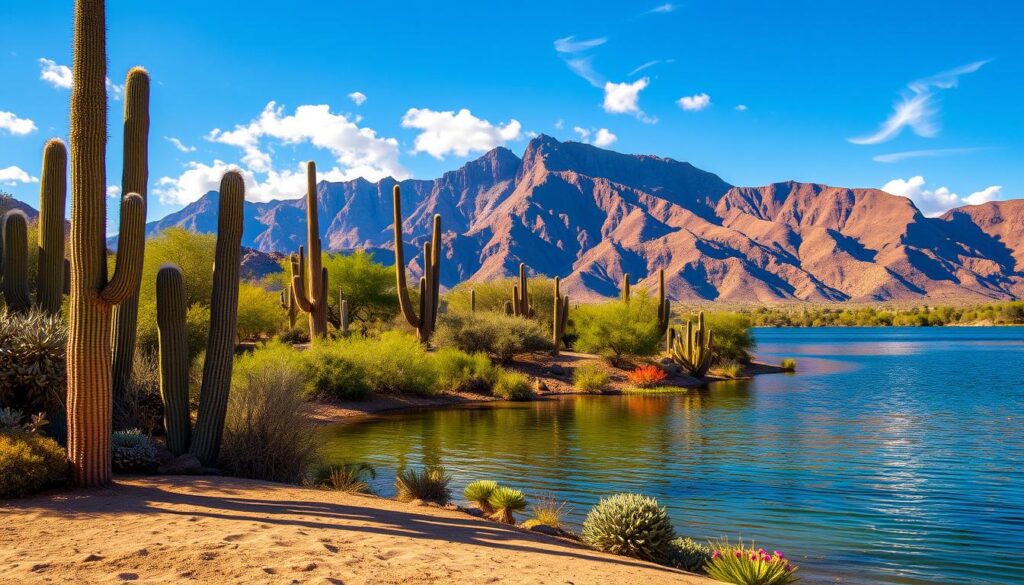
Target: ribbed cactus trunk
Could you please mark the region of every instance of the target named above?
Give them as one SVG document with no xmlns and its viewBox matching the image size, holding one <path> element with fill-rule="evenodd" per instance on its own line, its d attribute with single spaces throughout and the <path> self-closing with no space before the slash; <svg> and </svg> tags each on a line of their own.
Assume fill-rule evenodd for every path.
<svg viewBox="0 0 1024 585">
<path fill-rule="evenodd" d="M 300 310 L 309 314 L 310 337 L 313 339 L 327 336 L 327 271 L 322 268 L 321 241 L 319 230 L 316 184 L 316 165 L 310 160 L 307 164 L 307 242 L 309 251 L 308 266 L 304 256 L 304 250 L 300 246 L 298 274 L 292 274 L 292 285 L 294 298 Z"/>
<path fill-rule="evenodd" d="M 156 293 L 160 372 L 160 390 L 164 406 L 164 420 L 167 448 L 176 456 L 187 452 L 190 444 L 191 428 L 189 405 L 189 357 L 186 320 L 187 310 L 183 277 L 180 269 L 173 265 L 165 265 L 159 269 L 156 279 Z"/>
<path fill-rule="evenodd" d="M 239 172 L 229 171 L 221 180 L 216 252 L 214 269 L 210 327 L 200 395 L 199 412 L 190 450 L 204 465 L 215 466 L 218 461 L 232 372 L 237 324 L 241 243 L 243 228 L 244 182 Z"/>
<path fill-rule="evenodd" d="M 348 300 L 346 299 L 340 299 L 339 310 L 340 314 L 339 316 L 340 322 L 339 329 L 343 335 L 347 336 L 349 333 L 349 325 L 350 327 Z"/>
<path fill-rule="evenodd" d="M 293 293 L 293 288 L 287 284 L 280 294 L 280 306 L 285 309 L 288 317 L 289 327 L 293 329 L 295 328 L 297 317 L 297 308 Z M 293 265 L 295 261 L 293 257 L 290 261 Z M 295 269 L 293 268 L 293 274 L 295 273 Z"/>
<path fill-rule="evenodd" d="M 111 478 L 111 315 L 113 307 L 137 291 L 141 276 L 145 221 L 145 202 L 138 194 L 128 194 L 122 199 L 117 262 L 113 277 L 108 280 L 106 250 L 106 186 L 105 163 L 106 133 L 106 75 L 105 8 L 103 0 L 76 0 L 75 8 L 70 137 L 72 206 L 71 219 L 70 306 L 67 349 L 67 391 L 68 451 L 72 482 L 80 486 L 103 485 Z"/>
<path fill-rule="evenodd" d="M 532 297 L 529 292 L 528 285 L 528 281 L 525 264 L 520 262 L 519 269 L 519 284 L 513 286 L 512 312 L 515 316 L 532 317 L 535 312 L 532 303 Z"/>
<path fill-rule="evenodd" d="M 417 337 L 422 343 L 427 344 L 436 326 L 439 302 L 439 290 L 441 234 L 441 215 L 435 215 L 433 219 L 433 228 L 431 241 L 424 244 L 424 256 L 423 274 L 419 283 L 420 301 L 419 316 L 414 309 L 408 289 L 405 266 L 400 187 L 395 185 L 393 191 L 396 286 L 401 311 L 407 321 L 417 332 Z"/>
<path fill-rule="evenodd" d="M 666 295 L 665 286 L 665 277 L 664 268 L 659 271 L 659 285 L 658 308 L 658 330 L 665 339 L 665 344 L 666 351 L 671 351 L 671 338 L 667 333 L 669 329 L 671 318 L 671 304 Z"/>
<path fill-rule="evenodd" d="M 28 278 L 28 251 L 27 218 L 21 210 L 10 210 L 3 216 L 2 235 L 3 243 L 2 270 L 3 274 L 2 285 L 3 294 L 7 307 L 14 312 L 28 312 L 31 307 Z"/>
<path fill-rule="evenodd" d="M 67 185 L 67 150 L 65 144 L 58 139 L 52 139 L 45 144 L 43 155 L 43 168 L 40 180 L 40 204 L 38 244 L 39 250 L 36 304 L 41 310 L 51 314 L 60 313 L 65 287 L 65 216 Z"/>
<path fill-rule="evenodd" d="M 629 302 L 631 296 L 630 275 L 627 273 L 623 275 L 621 286 L 621 300 L 624 302 Z"/>
<path fill-rule="evenodd" d="M 552 353 L 555 357 L 559 355 L 568 320 L 569 304 L 569 297 L 561 295 L 560 288 L 560 277 L 555 277 L 554 288 L 553 341 Z"/>
<path fill-rule="evenodd" d="M 149 109 L 150 82 L 148 73 L 141 66 L 129 70 L 126 80 L 124 98 L 124 129 L 122 193 L 137 193 L 145 200 L 147 195 L 148 171 L 148 138 L 150 122 Z M 113 397 L 116 404 L 124 400 L 129 390 L 135 351 L 138 315 L 138 289 L 115 309 L 113 313 Z"/>
</svg>

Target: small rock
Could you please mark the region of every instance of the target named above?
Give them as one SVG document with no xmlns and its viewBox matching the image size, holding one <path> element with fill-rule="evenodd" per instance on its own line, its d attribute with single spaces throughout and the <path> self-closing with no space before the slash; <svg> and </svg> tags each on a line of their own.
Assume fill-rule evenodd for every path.
<svg viewBox="0 0 1024 585">
<path fill-rule="evenodd" d="M 90 554 L 88 555 L 82 559 L 82 562 L 93 562 L 101 560 L 105 558 L 100 555 L 96 554 Z"/>
<path fill-rule="evenodd" d="M 184 454 L 159 466 L 157 473 L 167 475 L 198 475 L 203 473 L 203 467 L 200 461 L 192 454 Z"/>
</svg>

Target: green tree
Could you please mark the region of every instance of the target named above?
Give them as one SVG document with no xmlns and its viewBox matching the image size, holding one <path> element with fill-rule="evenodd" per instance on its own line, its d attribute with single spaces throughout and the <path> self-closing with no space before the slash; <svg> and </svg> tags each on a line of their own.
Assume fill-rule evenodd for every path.
<svg viewBox="0 0 1024 585">
<path fill-rule="evenodd" d="M 573 310 L 571 317 L 576 336 L 575 347 L 581 351 L 599 354 L 620 366 L 626 357 L 647 356 L 657 353 L 662 345 L 661 336 L 657 321 L 657 308 L 655 302 L 644 293 L 635 293 L 628 302 L 614 301 L 598 305 L 586 305 Z"/>
</svg>

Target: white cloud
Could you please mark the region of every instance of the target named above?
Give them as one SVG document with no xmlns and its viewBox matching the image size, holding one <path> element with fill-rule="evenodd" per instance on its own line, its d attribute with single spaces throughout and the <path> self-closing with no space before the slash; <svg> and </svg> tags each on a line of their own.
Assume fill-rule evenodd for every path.
<svg viewBox="0 0 1024 585">
<path fill-rule="evenodd" d="M 928 138 L 936 136 L 939 130 L 935 117 L 938 110 L 935 101 L 935 90 L 949 89 L 957 87 L 960 77 L 977 71 L 989 61 L 977 61 L 972 63 L 922 79 L 913 81 L 908 84 L 907 89 L 893 107 L 893 112 L 874 134 L 847 139 L 852 143 L 862 145 L 879 144 L 893 139 L 908 127 L 919 136 Z"/>
<path fill-rule="evenodd" d="M 607 82 L 604 87 L 605 95 L 603 105 L 604 110 L 609 113 L 617 113 L 632 114 L 645 122 L 653 123 L 657 121 L 648 117 L 639 107 L 639 93 L 649 85 L 649 78 L 644 77 L 633 82 L 623 82 L 619 83 Z"/>
<path fill-rule="evenodd" d="M 348 94 L 348 96 L 351 100 L 357 106 L 361 106 L 367 100 L 367 96 L 361 92 L 357 91 Z"/>
<path fill-rule="evenodd" d="M 5 168 L 0 168 L 0 184 L 5 185 L 12 186 L 18 183 L 37 183 L 39 179 L 31 175 L 22 169 L 16 166 L 10 166 Z"/>
<path fill-rule="evenodd" d="M 744 112 L 748 110 L 748 106 L 744 104 L 739 104 L 735 106 L 735 110 L 737 111 Z"/>
<path fill-rule="evenodd" d="M 581 53 L 604 44 L 608 39 L 604 37 L 577 41 L 573 35 L 554 41 L 554 47 L 557 53 L 562 57 L 569 69 L 595 87 L 602 87 L 605 79 L 593 68 L 593 57 Z"/>
<path fill-rule="evenodd" d="M 54 61 L 46 58 L 39 58 L 38 62 L 41 68 L 40 78 L 50 84 L 57 88 L 64 89 L 72 89 L 73 77 L 71 68 L 65 65 L 58 64 Z M 115 84 L 108 76 L 105 81 L 108 92 L 111 98 L 115 100 L 121 100 L 124 90 L 124 85 Z"/>
<path fill-rule="evenodd" d="M 681 109 L 688 111 L 699 111 L 711 106 L 711 97 L 706 93 L 700 93 L 690 96 L 686 96 L 682 97 L 676 102 Z"/>
<path fill-rule="evenodd" d="M 593 58 L 592 56 L 574 58 L 565 60 L 567 66 L 578 76 L 584 79 L 594 87 L 601 87 L 604 82 L 603 76 L 596 71 L 593 66 Z"/>
<path fill-rule="evenodd" d="M 586 143 L 603 148 L 607 147 L 614 143 L 619 138 L 606 128 L 602 128 L 595 130 L 584 128 L 576 125 L 573 129 L 580 137 L 580 141 Z"/>
<path fill-rule="evenodd" d="M 644 70 L 654 66 L 662 62 L 659 60 L 651 60 L 635 68 L 626 75 L 630 77 Z"/>
<path fill-rule="evenodd" d="M 570 36 L 554 41 L 555 50 L 560 53 L 578 53 L 607 43 L 607 37 L 602 37 L 586 40 L 577 41 L 575 36 Z"/>
<path fill-rule="evenodd" d="M 915 158 L 947 156 L 970 153 L 985 150 L 985 148 L 972 147 L 972 148 L 936 149 L 898 152 L 879 155 L 874 156 L 872 160 L 876 162 L 887 163 L 893 163 Z"/>
<path fill-rule="evenodd" d="M 24 136 L 36 131 L 37 128 L 33 120 L 25 118 L 20 118 L 12 112 L 0 111 L 0 131 L 6 131 L 15 136 Z"/>
<path fill-rule="evenodd" d="M 563 129 L 564 127 L 564 119 L 560 119 L 555 122 L 554 127 L 559 130 Z"/>
<path fill-rule="evenodd" d="M 483 152 L 517 139 L 521 136 L 521 125 L 517 120 L 513 119 L 503 125 L 496 126 L 487 121 L 473 116 L 470 110 L 464 108 L 458 111 L 435 111 L 428 109 L 410 108 L 402 118 L 402 127 L 423 130 L 415 139 L 413 152 L 425 152 L 439 159 L 450 153 L 459 156 L 465 156 L 471 152 Z"/>
<path fill-rule="evenodd" d="M 1003 199 L 1002 186 L 990 186 L 980 191 L 975 192 L 963 198 L 943 185 L 933 190 L 925 187 L 926 182 L 923 176 L 914 176 L 906 180 L 898 178 L 890 181 L 883 186 L 882 190 L 889 193 L 906 197 L 912 200 L 917 207 L 926 215 L 932 217 L 939 215 L 952 208 L 966 204 L 975 205 L 991 201 Z"/>
<path fill-rule="evenodd" d="M 178 138 L 174 137 L 165 136 L 164 139 L 170 143 L 178 150 L 185 153 L 188 153 L 196 151 L 196 147 L 192 146 L 188 146 L 182 143 Z"/>
<path fill-rule="evenodd" d="M 120 196 L 121 192 L 121 188 L 116 185 L 108 185 L 106 191 L 106 196 L 113 198 Z"/>
<path fill-rule="evenodd" d="M 678 6 L 671 3 L 664 3 L 653 8 L 649 10 L 646 14 L 657 13 L 670 13 L 676 10 Z"/>
</svg>

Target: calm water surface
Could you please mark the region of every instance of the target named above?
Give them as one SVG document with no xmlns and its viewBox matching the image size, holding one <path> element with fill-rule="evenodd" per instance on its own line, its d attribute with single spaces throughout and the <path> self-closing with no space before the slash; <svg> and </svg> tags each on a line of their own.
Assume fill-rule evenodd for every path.
<svg viewBox="0 0 1024 585">
<path fill-rule="evenodd" d="M 697 537 L 739 536 L 785 552 L 801 566 L 800 573 L 808 583 L 1024 583 L 1024 328 L 844 329 L 758 329 L 758 357 L 766 362 L 794 356 L 801 372 L 794 375 L 766 375 L 749 382 L 717 383 L 707 390 L 672 396 L 586 396 L 539 402 L 394 414 L 327 430 L 328 454 L 335 461 L 367 461 L 379 469 L 375 490 L 391 496 L 396 469 L 441 463 L 454 475 L 453 492 L 461 497 L 462 487 L 476 479 L 496 479 L 533 495 L 552 494 L 572 505 L 571 521 L 578 524 L 601 495 L 633 490 L 654 496 L 668 508 L 680 534 Z"/>
</svg>

